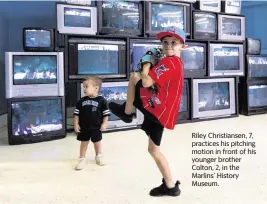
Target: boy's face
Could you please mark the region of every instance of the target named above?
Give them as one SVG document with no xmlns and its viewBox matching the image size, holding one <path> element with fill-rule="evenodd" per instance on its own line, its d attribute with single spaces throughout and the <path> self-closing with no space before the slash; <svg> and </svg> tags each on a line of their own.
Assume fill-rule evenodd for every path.
<svg viewBox="0 0 267 204">
<path fill-rule="evenodd" d="M 184 45 L 181 41 L 174 37 L 173 36 L 169 37 L 167 36 L 162 39 L 162 45 L 163 51 L 166 56 L 180 56 L 180 54 L 184 46 Z"/>
<path fill-rule="evenodd" d="M 93 81 L 89 80 L 87 80 L 83 82 L 84 94 L 87 96 L 96 96 L 98 94 L 99 88 L 99 87 L 95 85 Z"/>
</svg>

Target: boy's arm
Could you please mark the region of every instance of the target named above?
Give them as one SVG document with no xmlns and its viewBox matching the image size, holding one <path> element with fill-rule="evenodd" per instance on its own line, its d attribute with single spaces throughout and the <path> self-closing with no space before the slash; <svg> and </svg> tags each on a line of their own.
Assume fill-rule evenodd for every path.
<svg viewBox="0 0 267 204">
<path fill-rule="evenodd" d="M 79 119 L 80 105 L 80 101 L 79 101 L 76 106 L 76 107 L 74 111 L 74 126 L 75 132 L 80 132 Z"/>
<path fill-rule="evenodd" d="M 101 109 L 103 117 L 103 122 L 102 122 L 100 130 L 103 131 L 106 129 L 108 120 L 108 116 L 110 116 L 110 112 L 108 108 L 108 104 L 106 100 L 103 98 L 102 106 L 101 106 L 102 108 Z"/>
</svg>

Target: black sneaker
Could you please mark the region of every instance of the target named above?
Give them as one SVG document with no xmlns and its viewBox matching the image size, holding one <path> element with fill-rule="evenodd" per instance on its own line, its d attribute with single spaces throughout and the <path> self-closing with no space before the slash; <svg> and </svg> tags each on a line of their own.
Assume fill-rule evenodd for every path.
<svg viewBox="0 0 267 204">
<path fill-rule="evenodd" d="M 126 102 L 121 105 L 114 102 L 110 102 L 109 104 L 109 108 L 112 113 L 118 117 L 123 121 L 126 123 L 131 123 L 133 119 L 133 115 L 131 113 L 130 115 L 125 113 L 125 108 Z"/>
<path fill-rule="evenodd" d="M 179 196 L 181 192 L 179 188 L 180 182 L 178 181 L 176 182 L 174 187 L 172 188 L 168 188 L 163 178 L 162 182 L 163 182 L 160 186 L 155 188 L 150 191 L 150 196 L 158 197 L 161 196 L 166 196 L 164 195 L 171 196 Z"/>
</svg>

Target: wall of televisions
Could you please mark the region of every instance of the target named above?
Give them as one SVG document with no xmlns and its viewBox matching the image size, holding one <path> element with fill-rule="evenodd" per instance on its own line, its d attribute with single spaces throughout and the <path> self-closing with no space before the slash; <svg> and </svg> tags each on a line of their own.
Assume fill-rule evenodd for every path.
<svg viewBox="0 0 267 204">
<path fill-rule="evenodd" d="M 247 115 L 267 112 L 267 77 L 267 56 L 260 55 L 261 44 L 260 40 L 245 38 L 245 16 L 240 15 L 241 7 L 241 1 L 232 0 L 220 1 L 137 1 L 133 0 L 125 1 L 90 1 L 86 0 L 61 2 L 56 4 L 57 28 L 23 28 L 23 42 L 24 52 L 17 53 L 13 52 L 6 53 L 6 83 L 8 103 L 8 120 L 9 144 L 16 144 L 36 142 L 66 137 L 66 124 L 67 106 L 75 106 L 78 99 L 83 96 L 82 85 L 82 80 L 89 75 L 96 75 L 102 77 L 104 82 L 100 93 L 109 101 L 115 101 L 123 103 L 126 99 L 128 80 L 131 72 L 135 70 L 137 64 L 142 55 L 150 48 L 160 46 L 160 42 L 154 36 L 166 26 L 173 25 L 180 26 L 187 32 L 187 47 L 182 53 L 185 77 L 184 87 L 179 116 L 176 123 L 183 123 L 238 116 L 239 112 Z M 112 114 L 109 120 L 107 131 L 122 130 L 132 128 L 138 128 L 142 121 L 142 114 L 137 111 L 136 117 L 131 124 L 124 123 Z M 238 103 L 239 99 L 243 102 Z"/>
</svg>

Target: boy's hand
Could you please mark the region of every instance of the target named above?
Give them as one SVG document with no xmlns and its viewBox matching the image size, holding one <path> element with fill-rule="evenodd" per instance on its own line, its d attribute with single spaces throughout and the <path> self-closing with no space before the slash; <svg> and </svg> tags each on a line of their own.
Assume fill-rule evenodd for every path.
<svg viewBox="0 0 267 204">
<path fill-rule="evenodd" d="M 147 76 L 149 72 L 151 67 L 151 63 L 147 63 L 143 65 L 143 69 L 141 73 L 143 76 Z"/>
<path fill-rule="evenodd" d="M 75 124 L 74 127 L 74 129 L 76 133 L 80 133 L 80 128 L 79 124 Z"/>
<path fill-rule="evenodd" d="M 102 131 L 106 130 L 107 123 L 106 125 L 106 123 L 102 123 L 100 130 Z"/>
</svg>

